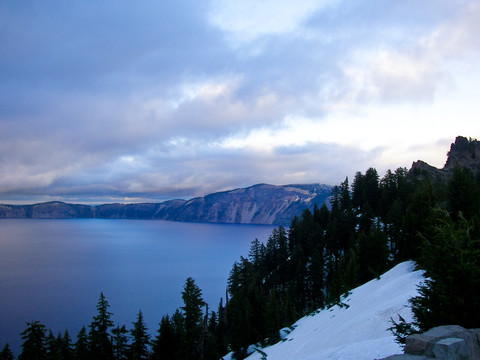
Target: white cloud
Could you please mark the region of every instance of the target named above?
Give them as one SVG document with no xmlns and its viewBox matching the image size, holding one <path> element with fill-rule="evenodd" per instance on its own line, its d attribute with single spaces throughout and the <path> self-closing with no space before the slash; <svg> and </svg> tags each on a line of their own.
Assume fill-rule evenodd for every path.
<svg viewBox="0 0 480 360">
<path fill-rule="evenodd" d="M 48 188 L 48 193 L 100 195 L 103 191 L 118 198 L 162 193 L 186 196 L 262 182 L 286 182 L 341 181 L 344 174 L 369 167 L 404 167 L 419 158 L 442 167 L 449 144 L 458 134 L 480 138 L 478 95 L 480 91 L 480 3 L 448 0 L 420 3 L 411 0 L 393 3 L 362 1 L 314 0 L 213 1 L 208 4 L 164 2 L 151 9 L 148 2 L 131 10 L 129 1 L 99 9 L 94 27 L 85 29 L 78 40 L 75 36 L 88 12 L 77 18 L 78 8 L 69 7 L 59 14 L 50 10 L 55 4 L 42 5 L 37 15 L 27 3 L 11 15 L 11 32 L 3 36 L 10 41 L 0 43 L 7 58 L 1 58 L 0 115 L 0 192 L 22 191 L 27 187 L 38 193 Z M 53 32 L 52 28 L 35 27 L 31 17 L 48 20 L 69 31 Z M 36 35 L 32 37 L 14 35 L 19 23 L 28 24 L 22 29 Z M 50 43 L 54 52 L 35 51 Z M 119 11 L 110 19 L 112 9 Z"/>
<path fill-rule="evenodd" d="M 234 40 L 239 43 L 251 42 L 262 36 L 271 35 L 279 35 L 297 32 L 301 27 L 303 22 L 313 13 L 338 2 L 330 0 L 299 0 L 294 2 L 287 0 L 244 0 L 240 1 L 222 0 L 213 0 L 210 15 L 210 21 L 216 26 L 232 35 Z"/>
</svg>

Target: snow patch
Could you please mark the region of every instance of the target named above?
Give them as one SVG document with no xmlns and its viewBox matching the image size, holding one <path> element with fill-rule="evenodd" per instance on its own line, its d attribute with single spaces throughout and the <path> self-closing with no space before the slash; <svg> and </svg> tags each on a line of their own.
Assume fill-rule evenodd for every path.
<svg viewBox="0 0 480 360">
<path fill-rule="evenodd" d="M 341 300 L 350 306 L 333 306 L 332 308 L 319 311 L 313 315 L 304 317 L 299 320 L 288 331 L 282 331 L 282 341 L 274 345 L 261 349 L 261 353 L 256 351 L 246 359 L 255 360 L 267 359 L 272 360 L 371 360 L 386 357 L 395 354 L 402 353 L 401 347 L 394 341 L 394 337 L 388 329 L 392 325 L 389 320 L 393 317 L 396 321 L 398 313 L 409 322 L 412 318 L 412 314 L 408 304 L 409 299 L 418 295 L 417 287 L 424 280 L 423 272 L 414 270 L 415 262 L 409 261 L 397 265 L 392 269 L 381 276 L 379 280 L 375 279 L 351 291 L 349 295 Z"/>
</svg>

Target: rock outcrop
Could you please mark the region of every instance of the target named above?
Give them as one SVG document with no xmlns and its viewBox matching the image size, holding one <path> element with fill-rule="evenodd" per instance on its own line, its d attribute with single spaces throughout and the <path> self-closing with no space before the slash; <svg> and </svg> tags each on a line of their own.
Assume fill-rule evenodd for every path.
<svg viewBox="0 0 480 360">
<path fill-rule="evenodd" d="M 476 360 L 480 359 L 480 329 L 466 329 L 457 325 L 448 325 L 433 328 L 424 333 L 411 335 L 407 337 L 403 354 L 391 356 L 383 360 L 426 360 L 431 359 L 454 360 Z"/>
<path fill-rule="evenodd" d="M 480 142 L 475 139 L 468 139 L 462 136 L 458 136 L 452 144 L 448 153 L 447 161 L 442 169 L 439 169 L 432 166 L 421 160 L 413 162 L 409 174 L 418 176 L 427 175 L 435 179 L 443 181 L 448 180 L 452 174 L 455 167 L 459 166 L 463 168 L 468 168 L 475 175 L 480 172 Z"/>
</svg>

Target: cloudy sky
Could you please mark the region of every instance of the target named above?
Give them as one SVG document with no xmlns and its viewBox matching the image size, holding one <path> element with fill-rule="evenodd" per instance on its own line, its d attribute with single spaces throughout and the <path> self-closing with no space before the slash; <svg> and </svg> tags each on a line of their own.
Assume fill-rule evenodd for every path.
<svg viewBox="0 0 480 360">
<path fill-rule="evenodd" d="M 386 170 L 409 166 L 418 158 L 442 168 L 450 145 L 458 134 L 480 139 L 480 2 L 456 0 L 295 0 L 276 0 L 48 1 L 0 1 L 0 203 L 13 203 L 61 200 L 86 203 L 156 201 L 174 198 L 186 198 L 262 182 L 277 184 L 320 182 L 334 185 L 373 165 L 382 177 Z"/>
</svg>

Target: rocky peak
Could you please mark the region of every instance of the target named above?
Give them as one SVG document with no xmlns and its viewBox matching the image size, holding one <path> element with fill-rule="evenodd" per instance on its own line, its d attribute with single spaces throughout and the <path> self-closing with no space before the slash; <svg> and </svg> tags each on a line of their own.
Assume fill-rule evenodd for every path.
<svg viewBox="0 0 480 360">
<path fill-rule="evenodd" d="M 480 142 L 475 139 L 467 139 L 466 137 L 458 136 L 455 141 L 455 143 L 452 143 L 450 149 L 448 153 L 448 158 L 446 163 L 443 169 L 448 171 L 453 170 L 456 166 L 460 166 L 465 168 L 469 168 L 473 173 L 477 173 L 480 168 Z"/>
<path fill-rule="evenodd" d="M 442 169 L 439 169 L 432 166 L 421 160 L 413 162 L 412 166 L 408 173 L 415 175 L 420 175 L 427 174 L 436 179 L 445 180 L 451 176 L 454 168 L 458 166 L 470 169 L 475 174 L 480 173 L 480 143 L 478 140 L 461 136 L 457 136 L 453 144 L 452 142 L 446 163 Z"/>
</svg>

